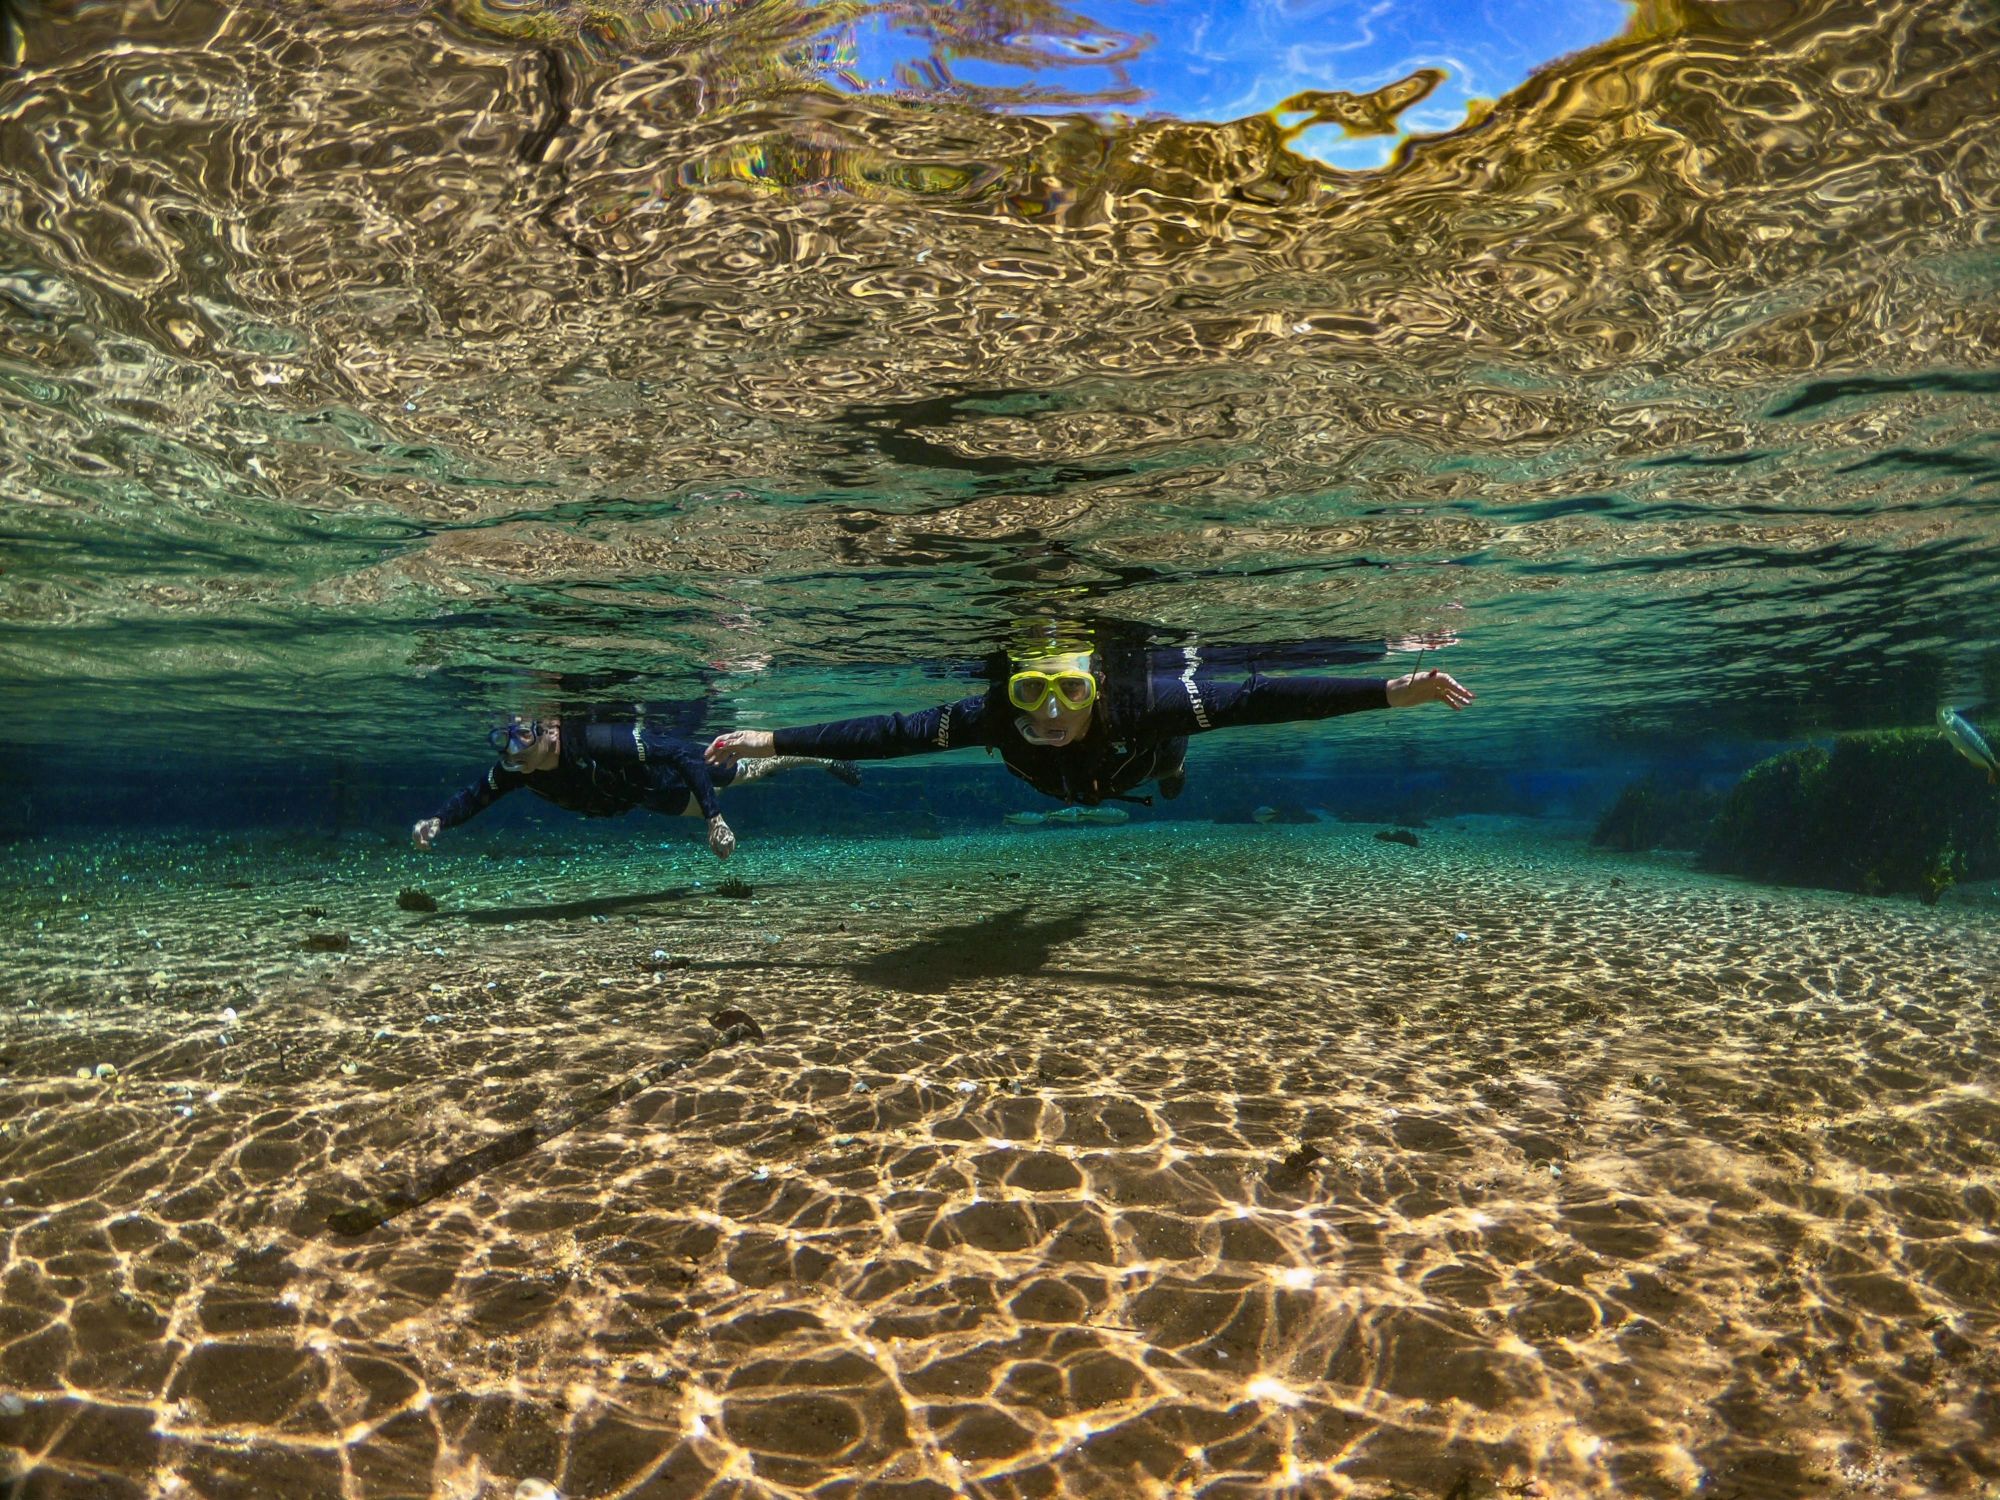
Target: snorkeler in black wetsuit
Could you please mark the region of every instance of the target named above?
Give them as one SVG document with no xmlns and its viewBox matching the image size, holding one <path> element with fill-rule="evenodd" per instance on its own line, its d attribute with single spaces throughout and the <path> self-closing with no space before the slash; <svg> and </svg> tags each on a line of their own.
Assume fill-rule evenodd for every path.
<svg viewBox="0 0 2000 1500">
<path fill-rule="evenodd" d="M 721 815 L 719 789 L 770 772 L 815 764 L 850 785 L 858 784 L 859 772 L 847 762 L 807 757 L 783 757 L 711 773 L 694 742 L 648 727 L 642 718 L 608 721 L 572 714 L 559 719 L 524 721 L 517 719 L 488 737 L 501 757 L 482 779 L 455 795 L 436 814 L 413 825 L 415 847 L 427 850 L 442 830 L 460 825 L 515 789 L 524 787 L 556 805 L 589 816 L 613 816 L 641 807 L 671 817 L 697 810 L 707 820 L 709 848 L 723 860 L 733 853 L 737 839 Z"/>
<path fill-rule="evenodd" d="M 1303 666 L 1310 643 L 1289 646 L 1108 651 L 1057 641 L 1012 653 L 1010 673 L 985 693 L 912 715 L 873 716 L 774 731 L 746 730 L 720 735 L 706 748 L 705 761 L 719 770 L 759 756 L 834 755 L 846 759 L 877 759 L 977 746 L 999 751 L 1009 770 L 1052 798 L 1090 806 L 1110 798 L 1133 800 L 1134 789 L 1156 780 L 1164 797 L 1177 796 L 1184 782 L 1184 756 L 1189 735 L 1228 727 L 1319 719 L 1366 709 L 1440 702 L 1462 710 L 1475 696 L 1449 675 L 1433 669 L 1389 680 L 1262 676 L 1263 669 Z"/>
</svg>

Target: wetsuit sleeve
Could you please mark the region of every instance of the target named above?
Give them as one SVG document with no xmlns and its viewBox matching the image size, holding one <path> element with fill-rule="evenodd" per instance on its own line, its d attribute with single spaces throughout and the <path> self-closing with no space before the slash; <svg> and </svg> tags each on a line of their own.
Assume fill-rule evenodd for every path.
<svg viewBox="0 0 2000 1500">
<path fill-rule="evenodd" d="M 1153 705 L 1142 716 L 1138 728 L 1149 733 L 1187 735 L 1229 727 L 1320 719 L 1363 710 L 1389 707 L 1385 680 L 1318 677 L 1269 678 L 1254 674 L 1241 682 L 1205 680 L 1191 675 L 1154 678 Z"/>
<path fill-rule="evenodd" d="M 1379 639 L 1363 641 L 1326 637 L 1295 641 L 1263 643 L 1201 643 L 1195 646 L 1155 649 L 1145 655 L 1150 671 L 1180 673 L 1192 661 L 1200 672 L 1259 675 L 1272 672 L 1310 673 L 1330 668 L 1382 660 L 1389 653 L 1385 642 Z"/>
<path fill-rule="evenodd" d="M 883 759 L 992 744 L 985 696 L 976 696 L 911 715 L 898 714 L 864 717 L 774 731 L 774 752 L 780 754 L 851 760 Z"/>
<path fill-rule="evenodd" d="M 484 778 L 456 794 L 434 815 L 443 829 L 457 827 L 484 810 L 501 797 L 525 784 L 525 775 L 511 771 L 496 762 Z"/>
</svg>

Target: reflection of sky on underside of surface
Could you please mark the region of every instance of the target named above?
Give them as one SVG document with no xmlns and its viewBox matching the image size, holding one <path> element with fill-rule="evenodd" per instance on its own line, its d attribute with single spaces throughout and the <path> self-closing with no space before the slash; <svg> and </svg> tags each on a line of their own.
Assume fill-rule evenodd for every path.
<svg viewBox="0 0 2000 1500">
<path fill-rule="evenodd" d="M 1367 93 L 1429 66 L 1446 72 L 1445 82 L 1401 118 L 1407 134 L 1435 134 L 1462 124 L 1469 100 L 1494 100 L 1518 86 L 1541 64 L 1620 35 L 1632 17 L 1625 0 L 1580 0 L 1555 6 L 1543 0 L 1486 0 L 1478 5 L 1432 0 L 1101 0 L 1078 9 L 1094 23 L 1101 46 L 1092 48 L 1074 38 L 1011 38 L 1052 56 L 1074 55 L 1075 65 L 1034 68 L 1027 86 L 1072 94 L 1139 95 L 1133 102 L 1109 106 L 1119 112 L 1224 122 L 1274 109 L 1293 94 L 1314 89 Z M 870 88 L 896 85 L 898 70 L 926 58 L 926 39 L 911 32 L 893 10 L 869 20 L 854 37 L 856 75 Z M 1294 149 L 1345 169 L 1370 169 L 1385 163 L 1400 137 L 1346 138 L 1339 127 L 1326 124 L 1300 134 Z M 979 88 L 1018 89 L 1024 82 L 1020 66 L 963 56 L 947 60 L 950 80 Z"/>
</svg>

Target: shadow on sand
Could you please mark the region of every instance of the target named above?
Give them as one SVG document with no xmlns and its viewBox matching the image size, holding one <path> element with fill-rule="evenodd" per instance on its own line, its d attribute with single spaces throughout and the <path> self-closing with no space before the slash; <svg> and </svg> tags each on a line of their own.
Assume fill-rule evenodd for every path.
<svg viewBox="0 0 2000 1500">
<path fill-rule="evenodd" d="M 1197 992 L 1223 996 L 1259 997 L 1268 992 L 1257 985 L 1061 965 L 1059 959 L 1087 953 L 1091 918 L 1081 910 L 1038 920 L 1029 918 L 1024 903 L 971 921 L 935 928 L 905 944 L 852 961 L 831 963 L 780 959 L 698 961 L 689 967 L 697 972 L 788 969 L 838 971 L 863 984 L 910 994 L 936 993 L 970 982 L 1037 975 L 1063 984 L 1120 986 L 1171 993 Z"/>
<path fill-rule="evenodd" d="M 1081 910 L 1035 921 L 1027 916 L 1028 906 L 1022 904 L 966 922 L 935 928 L 908 943 L 840 966 L 859 982 L 910 992 L 938 990 L 968 980 L 1021 976 L 1041 972 L 1059 952 L 1076 947 L 1087 936 L 1091 921 Z"/>
</svg>

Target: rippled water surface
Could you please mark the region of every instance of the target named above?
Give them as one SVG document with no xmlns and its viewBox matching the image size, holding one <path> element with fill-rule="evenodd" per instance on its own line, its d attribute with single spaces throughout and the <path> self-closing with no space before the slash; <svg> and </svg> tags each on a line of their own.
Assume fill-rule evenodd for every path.
<svg viewBox="0 0 2000 1500">
<path fill-rule="evenodd" d="M 1456 810 L 1581 816 L 1639 761 L 1734 772 L 1769 745 L 2000 704 L 2000 8 L 1959 3 L 1649 0 L 1633 5 L 1243 3 L 445 3 L 0 2 L 0 1465 L 0 1495 L 246 1497 L 670 1497 L 1982 1497 L 2000 1483 L 2000 942 L 1991 908 L 1764 890 L 1661 859 L 1591 853 L 1575 821 L 1438 817 L 1411 848 L 1307 809 L 1390 821 L 1444 785 Z M 1188 798 L 1117 827 L 997 827 L 1034 797 L 977 756 L 870 769 L 863 793 L 787 782 L 742 793 L 744 899 L 680 829 L 494 813 L 425 860 L 402 848 L 410 821 L 486 765 L 482 731 L 509 708 L 668 700 L 704 731 L 940 703 L 1027 617 L 1168 645 L 1337 639 L 1399 672 L 1420 648 L 1479 692 L 1476 705 L 1196 738 Z"/>
<path fill-rule="evenodd" d="M 339 720 L 365 702 L 412 742 L 437 708 L 473 714 L 555 672 L 686 692 L 697 668 L 764 672 L 714 686 L 727 712 L 782 713 L 812 692 L 870 701 L 840 667 L 976 657 L 1022 611 L 1116 612 L 1168 637 L 1462 631 L 1457 666 L 1494 690 L 1460 745 L 1493 757 L 1531 731 L 1661 733 L 1906 722 L 1992 686 L 1995 273 L 1996 16 L 1987 4 L 1646 6 L 1628 29 L 1521 82 L 1479 123 L 1410 139 L 1383 170 L 1343 171 L 1286 149 L 1284 98 L 1224 123 L 1146 114 L 1102 65 L 1072 73 L 1043 61 L 1092 27 L 1056 9 L 685 7 L 528 8 L 16 6 L 0 105 L 0 411 L 8 568 L 0 578 L 9 691 L 41 708 L 16 735 L 53 740 L 67 715 L 183 714 L 363 740 Z M 1368 55 L 1414 81 L 1330 72 L 1319 113 L 1387 131 L 1448 55 Z M 1006 88 L 957 87 L 949 68 L 848 82 L 847 52 L 872 39 L 1005 73 Z M 1327 41 L 1359 24 L 1340 6 L 1244 14 Z M 1191 48 L 1168 5 L 1144 17 Z"/>
</svg>

